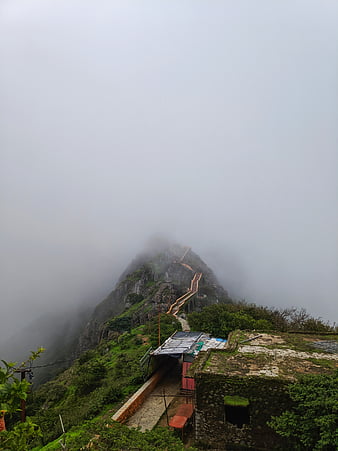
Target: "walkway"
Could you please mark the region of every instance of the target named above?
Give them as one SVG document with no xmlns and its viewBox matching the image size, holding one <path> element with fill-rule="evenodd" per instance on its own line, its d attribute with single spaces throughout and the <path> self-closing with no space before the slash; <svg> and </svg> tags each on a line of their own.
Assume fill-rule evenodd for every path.
<svg viewBox="0 0 338 451">
<path fill-rule="evenodd" d="M 179 298 L 172 304 L 167 312 L 167 314 L 171 314 L 177 318 L 179 311 L 184 304 L 193 296 L 198 292 L 199 284 L 199 282 L 202 276 L 202 273 L 195 273 L 193 278 L 191 281 L 191 285 L 187 292 L 182 296 Z"/>
<path fill-rule="evenodd" d="M 176 365 L 173 369 L 158 385 L 148 397 L 142 405 L 137 411 L 126 423 L 130 427 L 139 427 L 142 432 L 146 430 L 152 430 L 164 413 L 167 405 L 168 407 L 174 398 L 174 395 L 178 394 L 180 389 L 180 382 L 179 365 Z M 165 396 L 166 405 L 165 405 L 163 393 Z"/>
<path fill-rule="evenodd" d="M 163 376 L 161 370 L 157 371 L 125 404 L 114 414 L 113 419 L 120 422 L 125 422 L 130 427 L 139 427 L 141 431 L 150 430 L 156 425 L 170 403 L 179 392 L 181 385 L 180 365 L 175 365 L 168 373 Z M 191 281 L 190 287 L 186 293 L 175 301 L 170 307 L 167 313 L 175 317 L 181 324 L 183 332 L 189 332 L 190 328 L 188 323 L 185 318 L 179 317 L 178 314 L 182 306 L 193 296 L 198 292 L 199 286 L 199 282 L 203 273 L 195 273 Z M 193 268 L 182 261 L 191 249 L 187 248 L 178 263 L 182 265 L 194 273 Z M 164 393 L 166 402 L 164 402 Z"/>
<path fill-rule="evenodd" d="M 202 276 L 202 272 L 198 273 L 194 273 L 193 279 L 191 281 L 190 287 L 186 293 L 175 301 L 170 307 L 167 313 L 173 315 L 180 323 L 182 327 L 182 330 L 186 332 L 190 331 L 190 327 L 186 319 L 178 315 L 181 308 L 186 302 L 198 292 L 199 286 L 199 282 Z M 193 272 L 194 272 L 193 268 L 189 265 L 183 262 L 185 257 L 190 250 L 191 249 L 187 247 L 179 262 L 183 266 Z"/>
<path fill-rule="evenodd" d="M 177 319 L 180 323 L 182 327 L 182 331 L 187 332 L 191 331 L 190 330 L 190 327 L 187 320 L 179 316 L 178 315 Z"/>
</svg>

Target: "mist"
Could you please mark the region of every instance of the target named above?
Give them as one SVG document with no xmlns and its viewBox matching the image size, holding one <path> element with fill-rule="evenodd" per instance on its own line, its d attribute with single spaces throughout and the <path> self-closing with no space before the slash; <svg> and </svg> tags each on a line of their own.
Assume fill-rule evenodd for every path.
<svg viewBox="0 0 338 451">
<path fill-rule="evenodd" d="M 338 319 L 337 245 L 338 207 L 338 86 L 338 4 L 334 1 L 217 1 L 152 1 L 1 0 L 0 5 L 0 97 L 1 301 L 0 329 L 2 338 L 12 336 L 41 316 L 75 310 L 79 306 L 93 307 L 113 289 L 115 282 L 130 260 L 145 247 L 150 237 L 159 235 L 193 248 L 215 272 L 223 286 L 236 298 L 276 307 L 304 307 L 312 314 L 334 322 Z"/>
</svg>

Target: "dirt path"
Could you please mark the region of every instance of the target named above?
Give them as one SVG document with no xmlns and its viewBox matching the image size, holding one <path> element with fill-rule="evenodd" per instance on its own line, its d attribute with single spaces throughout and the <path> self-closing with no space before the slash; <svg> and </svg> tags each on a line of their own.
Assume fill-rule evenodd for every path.
<svg viewBox="0 0 338 451">
<path fill-rule="evenodd" d="M 139 427 L 142 432 L 153 429 L 165 411 L 165 406 L 163 394 L 163 388 L 165 391 L 167 407 L 175 397 L 169 395 L 175 395 L 179 393 L 180 385 L 180 381 L 179 366 L 177 365 L 154 390 L 139 409 L 126 423 L 130 427 Z"/>
</svg>

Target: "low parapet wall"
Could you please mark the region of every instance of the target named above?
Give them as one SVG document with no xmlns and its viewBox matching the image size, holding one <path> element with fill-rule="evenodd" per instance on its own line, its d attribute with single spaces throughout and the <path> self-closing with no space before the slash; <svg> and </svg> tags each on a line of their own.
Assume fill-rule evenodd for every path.
<svg viewBox="0 0 338 451">
<path fill-rule="evenodd" d="M 168 368 L 161 367 L 149 380 L 142 385 L 120 409 L 116 412 L 112 418 L 115 421 L 122 423 L 126 422 L 140 407 L 153 390 L 163 377 Z"/>
</svg>

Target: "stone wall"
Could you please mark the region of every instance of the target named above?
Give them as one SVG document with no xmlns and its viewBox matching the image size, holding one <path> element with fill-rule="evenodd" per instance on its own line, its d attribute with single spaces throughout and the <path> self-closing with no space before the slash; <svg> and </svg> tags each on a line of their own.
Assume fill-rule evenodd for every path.
<svg viewBox="0 0 338 451">
<path fill-rule="evenodd" d="M 265 424 L 273 415 L 277 415 L 290 406 L 290 400 L 286 391 L 287 383 L 277 378 L 228 376 L 213 374 L 200 373 L 195 375 L 196 387 L 196 438 L 199 443 L 210 449 L 225 450 L 235 450 L 256 449 L 269 450 L 288 449 L 286 443 Z M 241 428 L 229 422 L 226 418 L 224 400 L 224 396 L 240 396 L 249 399 L 249 424 L 244 424 Z"/>
</svg>

